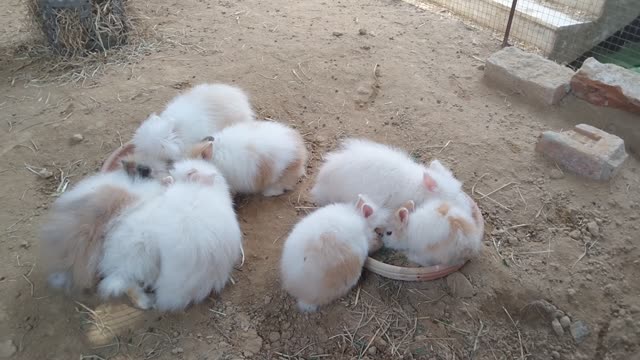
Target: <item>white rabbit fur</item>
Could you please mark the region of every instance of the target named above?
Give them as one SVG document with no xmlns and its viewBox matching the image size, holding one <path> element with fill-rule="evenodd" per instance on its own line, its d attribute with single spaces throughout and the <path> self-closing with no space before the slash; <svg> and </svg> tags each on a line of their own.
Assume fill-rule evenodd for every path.
<svg viewBox="0 0 640 360">
<path fill-rule="evenodd" d="M 99 269 L 104 278 L 98 286 L 99 293 L 103 298 L 120 296 L 126 293 L 138 307 L 146 309 L 152 307 L 162 311 L 182 310 L 190 304 L 202 301 L 214 290 L 220 292 L 228 280 L 235 264 L 241 253 L 242 236 L 225 179 L 214 166 L 200 160 L 185 160 L 176 163 L 170 174 L 175 181 L 164 181 L 169 185 L 164 193 L 135 210 L 123 214 L 122 219 L 107 236 L 104 247 L 104 255 L 99 265 Z M 144 291 L 152 289 L 153 294 Z"/>
<path fill-rule="evenodd" d="M 414 202 L 409 202 L 396 211 L 383 237 L 383 242 L 387 247 L 403 251 L 409 260 L 424 266 L 429 266 L 441 264 L 453 265 L 476 256 L 480 253 L 484 231 L 484 223 L 481 213 L 472 200 L 465 195 L 465 201 L 459 198 L 460 202 L 438 199 L 433 199 L 428 201 L 414 210 Z"/>
<path fill-rule="evenodd" d="M 261 193 L 266 196 L 276 196 L 294 188 L 300 177 L 305 174 L 307 157 L 307 151 L 301 135 L 293 129 L 281 123 L 269 121 L 254 121 L 249 123 L 239 123 L 226 128 L 213 136 L 213 141 L 205 141 L 195 146 L 191 152 L 191 157 L 199 157 L 212 162 L 224 175 L 233 193 Z"/>
<path fill-rule="evenodd" d="M 100 173 L 84 179 L 59 197 L 54 203 L 42 228 L 40 252 L 45 271 L 49 274 L 48 281 L 52 287 L 77 290 L 94 287 L 97 277 L 97 266 L 102 254 L 102 247 L 105 234 L 121 212 L 161 193 L 163 189 L 159 183 L 140 179 L 132 179 L 123 172 L 115 171 L 107 173 Z"/>
<path fill-rule="evenodd" d="M 194 87 L 170 101 L 165 110 L 159 115 L 153 114 L 141 124 L 134 134 L 133 141 L 135 148 L 132 158 L 136 163 L 148 166 L 152 169 L 153 176 L 158 178 L 163 176 L 172 163 L 182 158 L 192 145 L 200 141 L 206 136 L 219 131 L 233 124 L 244 122 L 253 121 L 255 116 L 250 104 L 248 96 L 239 88 L 224 84 L 202 84 Z"/>
<path fill-rule="evenodd" d="M 281 262 L 281 272 L 283 288 L 297 300 L 299 309 L 304 312 L 316 310 L 318 306 L 327 304 L 344 295 L 357 283 L 368 253 L 377 250 L 381 244 L 374 230 L 386 220 L 388 214 L 361 195 L 356 204 L 332 204 L 316 210 L 296 224 L 285 242 Z"/>
<path fill-rule="evenodd" d="M 387 208 L 396 209 L 407 201 L 412 200 L 419 204 L 430 198 L 437 197 L 456 197 L 462 190 L 462 184 L 454 177 L 452 173 L 437 160 L 433 160 L 428 167 L 418 164 L 402 151 L 389 146 L 362 139 L 346 139 L 339 149 L 325 156 L 325 162 L 321 167 L 311 193 L 314 200 L 319 206 L 334 202 L 343 202 L 348 201 L 360 193 L 366 193 L 375 203 Z"/>
</svg>

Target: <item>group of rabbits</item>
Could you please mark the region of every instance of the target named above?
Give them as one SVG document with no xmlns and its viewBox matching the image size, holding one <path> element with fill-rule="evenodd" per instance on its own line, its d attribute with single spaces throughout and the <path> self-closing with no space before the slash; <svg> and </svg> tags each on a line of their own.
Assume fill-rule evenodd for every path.
<svg viewBox="0 0 640 360">
<path fill-rule="evenodd" d="M 41 233 L 41 251 L 50 286 L 67 290 L 95 289 L 102 298 L 127 296 L 138 308 L 164 311 L 179 310 L 205 299 L 212 291 L 220 292 L 228 281 L 235 265 L 243 255 L 242 234 L 233 206 L 233 195 L 261 193 L 265 196 L 277 196 L 294 188 L 306 170 L 307 152 L 302 136 L 292 128 L 277 122 L 256 120 L 247 95 L 239 88 L 223 84 L 201 84 L 175 97 L 159 115 L 153 114 L 136 130 L 126 155 L 108 171 L 95 174 L 81 181 L 55 201 Z M 425 168 L 400 150 L 363 139 L 346 139 L 337 150 L 327 155 L 310 194 L 320 207 L 297 223 L 285 242 L 281 262 L 282 285 L 297 301 L 301 311 L 311 311 L 344 295 L 358 282 L 366 257 L 384 245 L 404 252 L 411 261 L 421 265 L 454 264 L 479 254 L 484 227 L 477 205 L 462 191 L 462 184 L 436 159 Z"/>
</svg>

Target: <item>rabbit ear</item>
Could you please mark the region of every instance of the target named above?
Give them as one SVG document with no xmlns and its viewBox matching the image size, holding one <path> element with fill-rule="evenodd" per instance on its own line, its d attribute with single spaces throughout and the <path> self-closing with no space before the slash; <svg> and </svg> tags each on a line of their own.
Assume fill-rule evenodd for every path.
<svg viewBox="0 0 640 360">
<path fill-rule="evenodd" d="M 412 200 L 410 200 L 406 202 L 402 205 L 402 207 L 407 209 L 410 212 L 414 212 L 415 210 L 415 202 Z"/>
<path fill-rule="evenodd" d="M 126 173 L 130 176 L 136 176 L 137 172 L 136 168 L 136 164 L 135 161 L 127 160 L 122 160 L 121 162 L 124 169 Z"/>
<path fill-rule="evenodd" d="M 428 172 L 424 172 L 423 177 L 423 183 L 426 188 L 430 191 L 432 192 L 436 191 L 437 187 L 437 183 L 435 180 Z"/>
<path fill-rule="evenodd" d="M 409 210 L 406 208 L 401 208 L 396 211 L 396 217 L 399 222 L 404 225 L 406 224 L 409 218 Z"/>
<path fill-rule="evenodd" d="M 192 158 L 200 158 L 206 160 L 211 160 L 213 156 L 213 141 L 202 141 L 194 146 L 191 151 L 190 154 Z"/>
<path fill-rule="evenodd" d="M 204 175 L 196 170 L 197 169 L 191 169 L 187 174 L 187 179 L 190 181 L 198 183 L 205 185 L 213 185 L 215 176 L 214 174 L 208 175 Z"/>
<path fill-rule="evenodd" d="M 162 185 L 167 186 L 173 185 L 175 181 L 173 177 L 171 176 L 167 176 L 161 180 Z"/>
<path fill-rule="evenodd" d="M 358 196 L 358 200 L 356 203 L 356 209 L 357 209 L 362 212 L 363 216 L 366 218 L 370 217 L 373 213 L 374 211 L 372 206 L 366 203 L 366 201 L 363 195 L 359 194 Z"/>
<path fill-rule="evenodd" d="M 369 218 L 373 213 L 374 212 L 372 207 L 370 205 L 366 204 L 365 203 L 362 207 L 362 212 L 365 218 Z"/>
</svg>

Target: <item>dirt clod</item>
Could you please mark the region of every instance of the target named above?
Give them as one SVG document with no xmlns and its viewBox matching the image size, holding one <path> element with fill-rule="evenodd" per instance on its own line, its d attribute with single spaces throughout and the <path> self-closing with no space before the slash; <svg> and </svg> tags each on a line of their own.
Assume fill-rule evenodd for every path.
<svg viewBox="0 0 640 360">
<path fill-rule="evenodd" d="M 0 342 L 0 358 L 9 358 L 13 356 L 17 351 L 17 347 L 13 341 L 14 340 L 9 340 L 11 339 Z"/>
<path fill-rule="evenodd" d="M 78 132 L 71 137 L 70 141 L 72 145 L 78 144 L 84 140 L 84 136 Z"/>
<path fill-rule="evenodd" d="M 590 331 L 587 325 L 584 321 L 579 320 L 574 322 L 573 322 L 570 327 L 570 331 L 572 336 L 577 344 L 581 343 L 590 335 Z"/>
<path fill-rule="evenodd" d="M 474 289 L 472 285 L 469 281 L 463 274 L 459 272 L 455 272 L 447 277 L 446 281 L 450 292 L 454 297 L 461 298 L 471 298 L 474 294 Z"/>
<path fill-rule="evenodd" d="M 551 324 L 553 329 L 557 336 L 561 336 L 564 335 L 564 331 L 562 326 L 559 320 L 557 319 L 553 319 Z"/>
</svg>

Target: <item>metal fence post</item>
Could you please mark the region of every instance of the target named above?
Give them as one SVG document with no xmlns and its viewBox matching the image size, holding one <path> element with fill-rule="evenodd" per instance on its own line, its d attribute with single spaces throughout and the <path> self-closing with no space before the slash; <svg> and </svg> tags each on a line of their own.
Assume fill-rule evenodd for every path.
<svg viewBox="0 0 640 360">
<path fill-rule="evenodd" d="M 508 42 L 511 29 L 512 23 L 515 13 L 517 2 L 517 0 L 513 0 L 506 28 L 502 45 L 503 48 L 509 46 Z"/>
</svg>

